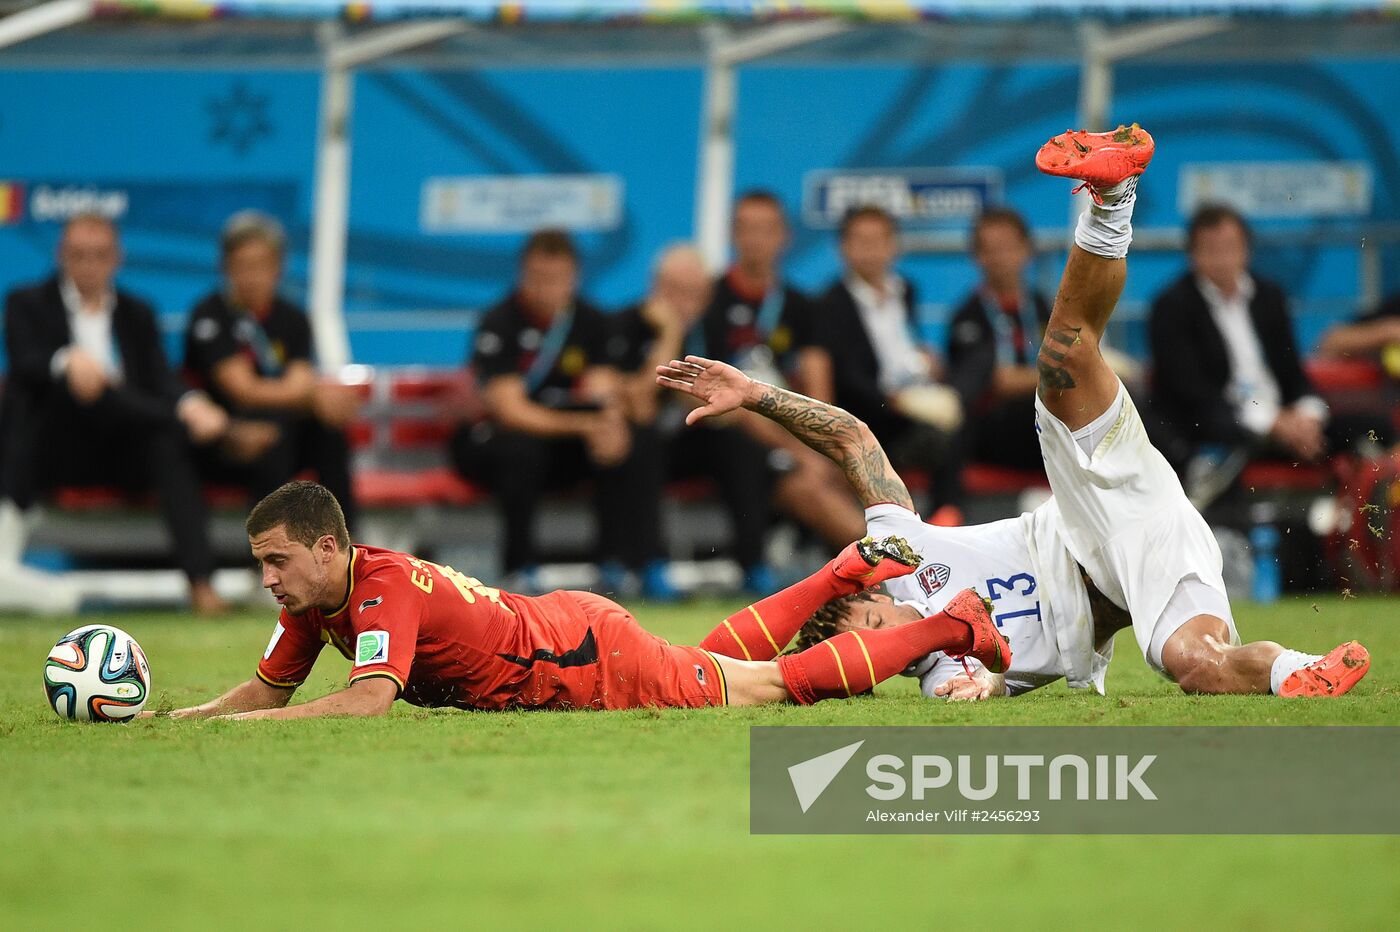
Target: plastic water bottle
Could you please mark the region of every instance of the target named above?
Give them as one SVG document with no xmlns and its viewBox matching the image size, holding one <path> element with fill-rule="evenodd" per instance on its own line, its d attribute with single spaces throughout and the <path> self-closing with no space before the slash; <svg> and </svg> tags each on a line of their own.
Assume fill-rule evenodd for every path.
<svg viewBox="0 0 1400 932">
<path fill-rule="evenodd" d="M 1260 603 L 1273 603 L 1279 599 L 1282 585 L 1281 572 L 1278 556 L 1278 548 L 1280 537 L 1278 530 L 1272 523 L 1257 523 L 1250 531 L 1249 539 L 1253 553 L 1254 568 L 1251 594 L 1254 601 Z"/>
</svg>

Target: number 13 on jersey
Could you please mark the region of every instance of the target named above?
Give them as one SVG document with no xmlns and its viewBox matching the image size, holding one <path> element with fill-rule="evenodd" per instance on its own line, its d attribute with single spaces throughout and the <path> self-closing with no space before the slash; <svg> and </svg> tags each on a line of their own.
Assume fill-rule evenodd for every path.
<svg viewBox="0 0 1400 932">
<path fill-rule="evenodd" d="M 1005 623 L 1013 619 L 1025 617 L 1033 617 L 1039 622 L 1041 615 L 1040 601 L 1035 599 L 1033 607 L 997 612 L 997 608 L 1010 608 L 999 604 L 1005 596 L 1012 595 L 1022 597 L 1014 601 L 1023 603 L 1036 593 L 1037 581 L 1030 573 L 1019 573 L 1007 578 L 990 578 L 985 581 L 989 598 L 993 603 L 993 620 L 998 628 L 1004 627 Z"/>
</svg>

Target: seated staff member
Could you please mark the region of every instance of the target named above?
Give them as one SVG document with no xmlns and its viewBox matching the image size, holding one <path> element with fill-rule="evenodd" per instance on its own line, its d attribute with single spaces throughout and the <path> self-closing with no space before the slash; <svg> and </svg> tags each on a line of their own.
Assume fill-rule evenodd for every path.
<svg viewBox="0 0 1400 932">
<path fill-rule="evenodd" d="M 765 544 L 774 505 L 832 545 L 840 548 L 860 529 L 862 516 L 839 473 L 827 460 L 804 448 L 796 459 L 783 448 L 770 449 L 746 432 L 738 420 L 695 431 L 682 430 L 685 405 L 677 398 L 658 399 L 655 368 L 675 357 L 710 302 L 711 285 L 701 256 L 692 246 L 682 244 L 665 249 L 656 262 L 651 289 L 642 302 L 615 315 L 613 341 L 616 364 L 626 378 L 629 415 L 636 423 L 655 427 L 668 455 L 667 475 L 675 478 L 712 477 L 731 520 L 731 555 L 741 566 L 745 590 L 765 595 L 777 586 L 765 559 Z M 769 468 L 769 459 L 780 459 L 780 468 Z"/>
<path fill-rule="evenodd" d="M 477 424 L 464 425 L 453 438 L 451 452 L 459 472 L 491 490 L 503 517 L 504 567 L 509 585 L 519 591 L 538 591 L 535 575 L 540 559 L 535 521 L 539 499 L 546 490 L 569 486 L 588 476 L 595 481 L 594 509 L 605 588 L 614 590 L 630 584 L 631 574 L 641 574 L 643 590 L 653 599 L 673 599 L 660 539 L 661 453 L 646 429 L 629 423 L 625 415 L 621 381 L 609 358 L 610 323 L 604 314 L 578 296 L 579 263 L 577 249 L 567 232 L 543 229 L 530 236 L 523 247 L 516 290 L 482 317 L 468 363 L 481 383 L 487 419 Z"/>
<path fill-rule="evenodd" d="M 340 499 L 352 528 L 356 517 L 345 427 L 359 409 L 360 400 L 351 388 L 321 379 L 312 360 L 312 333 L 305 312 L 279 293 L 284 266 L 286 238 L 277 220 L 252 210 L 236 214 L 225 224 L 221 244 L 224 285 L 201 300 L 191 311 L 185 335 L 185 371 L 187 380 L 206 391 L 235 418 L 225 442 L 205 453 L 200 464 L 207 478 L 245 488 L 251 496 L 258 499 L 302 471 L 310 469 Z"/>
</svg>

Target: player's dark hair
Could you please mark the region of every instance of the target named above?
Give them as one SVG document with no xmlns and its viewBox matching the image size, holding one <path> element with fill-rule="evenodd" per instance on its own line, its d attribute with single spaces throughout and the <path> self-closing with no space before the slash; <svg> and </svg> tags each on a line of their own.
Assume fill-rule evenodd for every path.
<svg viewBox="0 0 1400 932">
<path fill-rule="evenodd" d="M 862 591 L 834 599 L 824 604 L 803 624 L 789 653 L 794 653 L 806 650 L 836 635 L 840 623 L 848 618 L 856 603 L 874 601 L 869 591 Z"/>
<path fill-rule="evenodd" d="M 786 210 L 780 198 L 773 192 L 769 190 L 756 188 L 747 190 L 739 195 L 734 201 L 735 213 L 739 207 L 745 204 L 761 204 L 773 208 L 786 221 Z"/>
<path fill-rule="evenodd" d="M 1001 224 L 1013 228 L 1027 245 L 1031 245 L 1032 237 L 1029 226 L 1023 216 L 1017 211 L 1008 207 L 988 207 L 981 212 L 972 225 L 969 236 L 969 251 L 975 254 L 980 246 L 980 238 L 984 229 L 990 226 Z"/>
<path fill-rule="evenodd" d="M 842 217 L 838 229 L 840 239 L 845 240 L 854 224 L 864 219 L 873 219 L 884 223 L 892 234 L 897 235 L 900 231 L 899 221 L 889 211 L 882 207 L 872 204 L 866 204 L 850 208 Z"/>
<path fill-rule="evenodd" d="M 1241 230 L 1247 246 L 1253 247 L 1253 233 L 1248 223 L 1240 212 L 1231 206 L 1220 203 L 1209 203 L 1201 206 L 1195 211 L 1189 221 L 1186 233 L 1187 252 L 1194 250 L 1199 236 L 1203 231 L 1215 228 L 1225 223 L 1234 223 Z"/>
<path fill-rule="evenodd" d="M 532 256 L 537 255 L 553 257 L 567 257 L 578 265 L 579 255 L 576 245 L 569 233 L 564 230 L 555 228 L 547 228 L 533 232 L 526 240 L 521 250 L 520 258 L 521 264 Z"/>
<path fill-rule="evenodd" d="M 257 503 L 250 513 L 244 526 L 249 538 L 261 535 L 279 526 L 283 527 L 291 540 L 310 548 L 325 535 L 333 536 L 341 550 L 349 550 L 351 543 L 342 508 L 333 494 L 323 486 L 313 481 L 298 480 L 284 484 Z"/>
</svg>

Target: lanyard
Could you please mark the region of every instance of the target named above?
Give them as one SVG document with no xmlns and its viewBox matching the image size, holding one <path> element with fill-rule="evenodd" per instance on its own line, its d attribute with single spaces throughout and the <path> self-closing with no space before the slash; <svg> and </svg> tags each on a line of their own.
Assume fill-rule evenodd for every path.
<svg viewBox="0 0 1400 932">
<path fill-rule="evenodd" d="M 979 289 L 979 300 L 996 334 L 996 347 L 998 364 L 1007 365 L 1015 364 L 1017 347 L 1013 347 L 1014 333 L 1007 319 L 1007 314 L 986 289 Z M 1019 349 L 1023 350 L 1026 361 L 1035 357 L 1033 341 L 1039 332 L 1039 324 L 1035 311 L 1035 303 L 1023 290 L 1019 297 L 1018 313 L 1021 324 L 1023 345 Z"/>
<path fill-rule="evenodd" d="M 759 309 L 756 324 L 761 341 L 765 342 L 778 327 L 785 302 L 785 290 L 781 280 L 775 278 L 765 295 Z"/>
<path fill-rule="evenodd" d="M 282 361 L 274 351 L 272 344 L 260 322 L 250 314 L 245 314 L 249 327 L 248 331 L 251 347 L 259 362 L 260 366 L 266 375 L 275 377 L 281 374 L 283 368 Z"/>
<path fill-rule="evenodd" d="M 565 311 L 557 316 L 543 337 L 539 352 L 524 375 L 528 395 L 532 395 L 541 387 L 558 360 L 571 330 L 575 308 L 571 304 Z"/>
</svg>

